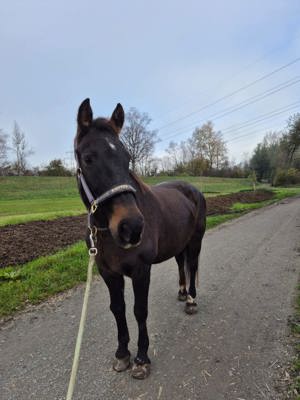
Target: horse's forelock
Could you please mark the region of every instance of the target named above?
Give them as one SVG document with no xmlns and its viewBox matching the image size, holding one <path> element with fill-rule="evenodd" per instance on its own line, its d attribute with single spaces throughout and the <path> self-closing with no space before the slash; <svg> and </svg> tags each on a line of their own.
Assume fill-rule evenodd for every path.
<svg viewBox="0 0 300 400">
<path fill-rule="evenodd" d="M 117 130 L 114 124 L 110 119 L 106 118 L 98 118 L 93 121 L 92 126 L 93 127 L 100 131 L 106 131 L 108 130 L 113 133 L 118 134 Z"/>
</svg>

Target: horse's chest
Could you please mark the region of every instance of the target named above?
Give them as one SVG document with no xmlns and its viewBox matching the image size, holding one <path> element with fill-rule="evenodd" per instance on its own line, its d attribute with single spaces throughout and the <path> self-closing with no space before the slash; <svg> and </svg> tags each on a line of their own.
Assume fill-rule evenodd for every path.
<svg viewBox="0 0 300 400">
<path fill-rule="evenodd" d="M 98 256 L 97 261 L 97 262 L 100 267 L 100 268 L 104 268 L 112 272 L 118 273 L 122 273 L 122 259 L 121 254 L 108 252 L 103 249 L 102 253 Z"/>
<path fill-rule="evenodd" d="M 118 247 L 111 242 L 105 243 L 102 244 L 100 251 L 98 251 L 97 262 L 100 268 L 104 268 L 112 272 L 128 276 L 132 276 L 132 271 L 144 265 L 151 265 L 156 257 L 156 247 L 153 240 L 147 239 L 149 240 L 144 239 L 139 247 L 128 249 L 123 249 Z"/>
<path fill-rule="evenodd" d="M 97 259 L 97 263 L 101 269 L 103 268 L 111 272 L 124 275 L 131 276 L 131 271 L 132 267 L 136 264 L 136 256 L 131 255 L 129 252 L 123 251 L 118 249 L 114 249 L 113 251 L 109 248 L 104 247 L 99 255 Z"/>
</svg>

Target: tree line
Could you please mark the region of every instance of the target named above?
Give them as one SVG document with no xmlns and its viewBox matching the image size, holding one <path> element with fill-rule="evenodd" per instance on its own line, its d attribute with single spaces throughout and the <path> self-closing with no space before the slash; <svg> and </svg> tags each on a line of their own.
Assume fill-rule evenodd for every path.
<svg viewBox="0 0 300 400">
<path fill-rule="evenodd" d="M 221 132 L 214 129 L 213 123 L 209 121 L 201 126 L 195 128 L 190 138 L 179 143 L 172 141 L 166 150 L 166 155 L 157 161 L 157 169 L 161 174 L 172 175 L 216 176 L 223 177 L 250 177 L 252 181 L 268 182 L 275 186 L 300 183 L 300 112 L 291 116 L 283 130 L 274 132 L 267 132 L 264 137 L 261 143 L 258 143 L 251 155 L 247 157 L 245 156 L 243 161 L 237 164 L 229 161 L 227 147 Z"/>
<path fill-rule="evenodd" d="M 237 177 L 249 177 L 253 180 L 269 182 L 274 185 L 300 183 L 300 114 L 291 115 L 286 126 L 282 131 L 274 132 L 268 132 L 261 143 L 258 143 L 250 157 L 246 157 L 243 162 L 237 163 L 228 160 L 228 149 L 221 131 L 216 131 L 212 122 L 208 121 L 201 126 L 196 127 L 188 139 L 179 143 L 171 141 L 161 157 L 154 157 L 155 146 L 159 141 L 157 130 L 150 129 L 151 119 L 147 113 L 143 113 L 132 107 L 126 114 L 126 122 L 120 137 L 131 156 L 131 169 L 141 175 L 181 175 L 204 176 Z M 27 143 L 24 134 L 16 122 L 15 122 L 11 138 L 0 130 L 0 175 L 23 175 L 30 174 L 50 176 L 71 176 L 76 172 L 66 167 L 61 159 L 53 159 L 48 165 L 41 167 L 29 168 L 28 158 L 34 153 Z M 8 156 L 9 154 L 13 157 L 11 161 Z"/>
<path fill-rule="evenodd" d="M 276 186 L 287 184 L 293 184 L 300 183 L 300 113 L 298 113 L 293 115 L 288 119 L 287 124 L 283 131 L 275 132 L 270 132 L 266 134 L 262 142 L 258 143 L 249 162 L 250 168 L 254 171 L 259 181 L 266 181 Z"/>
</svg>

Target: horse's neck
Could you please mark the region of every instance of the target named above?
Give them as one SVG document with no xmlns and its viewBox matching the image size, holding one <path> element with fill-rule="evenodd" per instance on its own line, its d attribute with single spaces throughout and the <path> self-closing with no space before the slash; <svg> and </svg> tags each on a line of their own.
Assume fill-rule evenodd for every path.
<svg viewBox="0 0 300 400">
<path fill-rule="evenodd" d="M 149 192 L 150 188 L 147 184 L 146 184 L 132 171 L 129 172 L 131 178 L 133 182 L 133 184 L 137 191 L 143 195 L 145 195 L 148 190 Z"/>
</svg>

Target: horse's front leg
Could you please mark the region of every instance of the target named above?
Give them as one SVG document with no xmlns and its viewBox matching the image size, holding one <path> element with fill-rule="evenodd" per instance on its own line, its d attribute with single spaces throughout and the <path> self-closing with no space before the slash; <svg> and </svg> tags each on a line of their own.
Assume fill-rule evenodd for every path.
<svg viewBox="0 0 300 400">
<path fill-rule="evenodd" d="M 115 318 L 117 324 L 118 334 L 118 347 L 116 353 L 115 352 L 116 359 L 113 365 L 114 370 L 118 372 L 124 371 L 129 367 L 130 363 L 130 353 L 128 349 L 129 338 L 129 334 L 127 324 L 125 312 L 124 289 L 124 277 L 120 275 L 113 275 L 108 272 L 104 270 L 100 269 L 100 273 L 109 289 L 110 297 L 110 308 Z"/>
<path fill-rule="evenodd" d="M 146 265 L 138 267 L 134 274 L 132 276 L 132 280 L 135 300 L 134 301 L 134 312 L 138 325 L 138 350 L 136 358 L 134 360 L 134 365 L 132 369 L 132 377 L 139 379 L 144 379 L 150 374 L 150 360 L 148 356 L 149 339 L 148 334 L 147 327 L 148 305 L 148 297 L 150 281 L 150 274 L 151 266 Z"/>
</svg>

